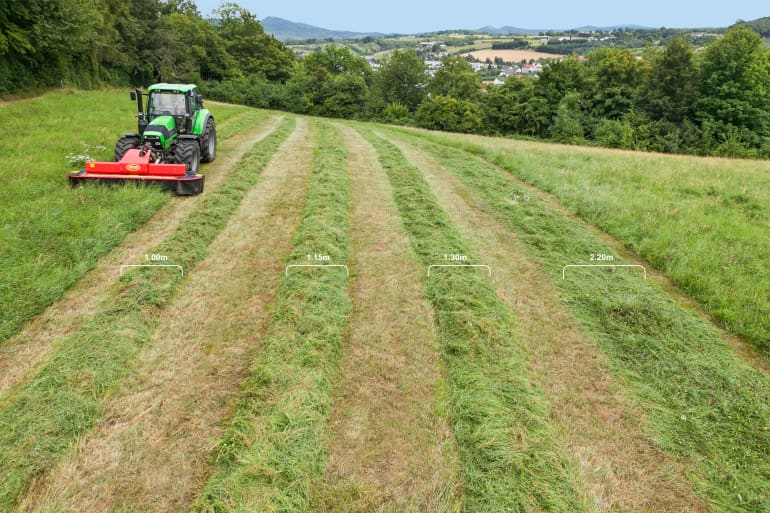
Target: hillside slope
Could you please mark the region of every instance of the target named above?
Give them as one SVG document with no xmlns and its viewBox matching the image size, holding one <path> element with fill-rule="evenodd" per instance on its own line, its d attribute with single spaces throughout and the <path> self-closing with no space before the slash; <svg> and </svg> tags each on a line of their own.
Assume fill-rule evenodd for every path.
<svg viewBox="0 0 770 513">
<path fill-rule="evenodd" d="M 122 115 L 124 92 L 77 93 L 69 101 L 99 106 L 69 141 L 52 140 L 39 129 L 65 131 L 72 120 L 52 113 L 62 93 L 3 107 L 16 109 L 8 127 L 39 147 L 25 156 L 9 148 L 0 169 L 10 213 L 3 219 L 2 236 L 25 252 L 1 251 L 3 277 L 48 299 L 27 306 L 23 317 L 3 311 L 7 335 L 0 343 L 0 511 L 356 511 L 747 512 L 770 511 L 770 363 L 761 349 L 768 293 L 768 171 L 766 163 L 654 155 L 449 134 L 214 105 L 223 141 L 217 161 L 206 166 L 207 190 L 187 199 L 140 187 L 66 187 L 64 157 L 73 145 L 104 143 L 115 136 L 104 122 Z M 670 283 L 687 264 L 709 269 L 699 294 L 690 299 Z M 185 273 L 143 268 L 119 276 L 119 264 L 141 262 L 145 254 L 165 255 Z M 736 317 L 711 319 L 714 295 Z M 2 304 L 21 304 L 18 287 L 5 287 Z M 735 248 L 755 242 L 754 260 Z M 128 210 L 132 224 L 116 229 Z"/>
</svg>

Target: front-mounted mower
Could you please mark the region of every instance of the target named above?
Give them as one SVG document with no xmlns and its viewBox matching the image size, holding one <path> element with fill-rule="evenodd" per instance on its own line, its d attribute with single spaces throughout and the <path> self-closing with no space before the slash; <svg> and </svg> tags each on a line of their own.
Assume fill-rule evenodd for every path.
<svg viewBox="0 0 770 513">
<path fill-rule="evenodd" d="M 161 83 L 150 86 L 147 94 L 138 89 L 131 92 L 131 99 L 137 102 L 138 133 L 123 133 L 115 146 L 115 162 L 86 162 L 84 170 L 68 173 L 69 181 L 73 186 L 90 180 L 104 182 L 116 182 L 135 181 L 159 183 L 180 195 L 192 195 L 202 193 L 205 178 L 199 171 L 200 162 L 212 162 L 216 157 L 217 143 L 214 116 L 205 108 L 194 84 L 173 84 Z"/>
</svg>

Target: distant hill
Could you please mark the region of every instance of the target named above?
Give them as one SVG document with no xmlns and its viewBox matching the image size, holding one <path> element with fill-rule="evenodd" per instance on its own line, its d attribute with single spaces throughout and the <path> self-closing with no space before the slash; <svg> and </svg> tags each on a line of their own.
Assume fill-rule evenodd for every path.
<svg viewBox="0 0 770 513">
<path fill-rule="evenodd" d="M 528 29 L 509 26 L 498 27 L 490 26 L 486 26 L 480 28 L 475 31 L 480 33 L 498 35 L 525 34 L 536 34 L 542 32 L 546 32 L 548 29 Z"/>
<path fill-rule="evenodd" d="M 377 32 L 361 32 L 333 30 L 302 23 L 295 22 L 277 17 L 267 17 L 261 21 L 266 32 L 272 34 L 281 41 L 292 41 L 314 39 L 332 39 L 336 40 L 351 39 L 358 39 L 366 37 L 381 37 L 394 34 L 388 34 Z M 566 29 L 524 28 L 505 25 L 501 27 L 487 26 L 476 29 L 459 29 L 455 32 L 500 35 L 535 34 L 553 31 L 561 32 Z M 582 32 L 604 32 L 615 31 L 620 29 L 647 30 L 652 28 L 635 24 L 619 24 L 607 26 L 596 26 L 590 25 L 579 27 L 574 27 L 570 30 L 576 30 Z M 737 23 L 743 23 L 767 37 L 770 35 L 770 16 L 747 22 L 741 21 Z M 412 35 L 424 35 L 441 34 L 448 31 L 433 31 L 435 32 L 417 33 Z"/>
<path fill-rule="evenodd" d="M 278 17 L 267 17 L 261 21 L 266 33 L 274 34 L 275 38 L 282 41 L 295 40 L 318 39 L 355 39 L 369 36 L 374 37 L 380 37 L 386 34 L 376 32 L 368 33 L 334 30 L 327 29 L 307 24 L 294 22 Z"/>
<path fill-rule="evenodd" d="M 770 17 L 764 17 L 749 21 L 740 20 L 735 25 L 743 25 L 752 30 L 756 31 L 761 35 L 766 38 L 770 38 Z"/>
<path fill-rule="evenodd" d="M 603 32 L 614 31 L 622 29 L 641 30 L 648 30 L 653 28 L 634 24 L 619 24 L 615 25 L 601 27 L 597 26 L 591 26 L 591 25 L 580 27 L 576 27 L 573 29 L 582 32 Z"/>
<path fill-rule="evenodd" d="M 531 29 L 508 26 L 499 27 L 489 26 L 485 26 L 474 31 L 485 34 L 500 35 L 533 34 L 544 33 L 554 29 Z M 626 28 L 626 29 L 641 30 L 648 29 L 648 27 L 632 24 L 622 24 L 603 27 L 595 26 L 588 26 L 578 27 L 571 29 L 583 32 L 606 32 Z"/>
</svg>

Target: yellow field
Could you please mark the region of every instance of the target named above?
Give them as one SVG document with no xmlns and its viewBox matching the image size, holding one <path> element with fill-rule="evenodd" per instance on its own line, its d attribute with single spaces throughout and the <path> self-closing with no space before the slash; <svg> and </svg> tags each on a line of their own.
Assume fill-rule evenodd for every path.
<svg viewBox="0 0 770 513">
<path fill-rule="evenodd" d="M 486 50 L 478 50 L 463 55 L 470 55 L 479 60 L 484 61 L 488 58 L 493 60 L 497 57 L 502 58 L 504 62 L 518 63 L 524 60 L 528 61 L 532 59 L 536 60 L 541 59 L 561 59 L 562 56 L 547 53 L 528 50 L 495 50 L 490 49 Z"/>
</svg>

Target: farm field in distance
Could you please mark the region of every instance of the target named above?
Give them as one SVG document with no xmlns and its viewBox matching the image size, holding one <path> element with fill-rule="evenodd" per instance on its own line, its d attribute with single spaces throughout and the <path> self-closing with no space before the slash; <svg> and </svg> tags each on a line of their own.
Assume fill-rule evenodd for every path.
<svg viewBox="0 0 770 513">
<path fill-rule="evenodd" d="M 483 50 L 476 50 L 465 54 L 481 61 L 485 61 L 489 59 L 493 61 L 497 58 L 501 58 L 504 62 L 517 63 L 523 61 L 537 60 L 542 59 L 550 59 L 557 60 L 563 58 L 563 56 L 530 50 L 508 50 L 487 49 Z"/>
<path fill-rule="evenodd" d="M 207 184 L 202 195 L 180 198 L 151 187 L 67 186 L 68 155 L 82 153 L 109 160 L 118 133 L 132 130 L 134 106 L 123 89 L 92 92 L 64 91 L 0 106 L 0 129 L 16 135 L 1 142 L 0 199 L 4 212 L 0 242 L 0 512 L 96 511 L 475 512 L 527 511 L 586 512 L 770 512 L 770 166 L 767 162 L 651 154 L 445 133 L 208 103 L 217 121 L 220 140 L 218 159 L 202 167 Z M 150 258 L 185 270 L 139 269 L 119 275 L 121 264 L 142 264 Z"/>
</svg>

